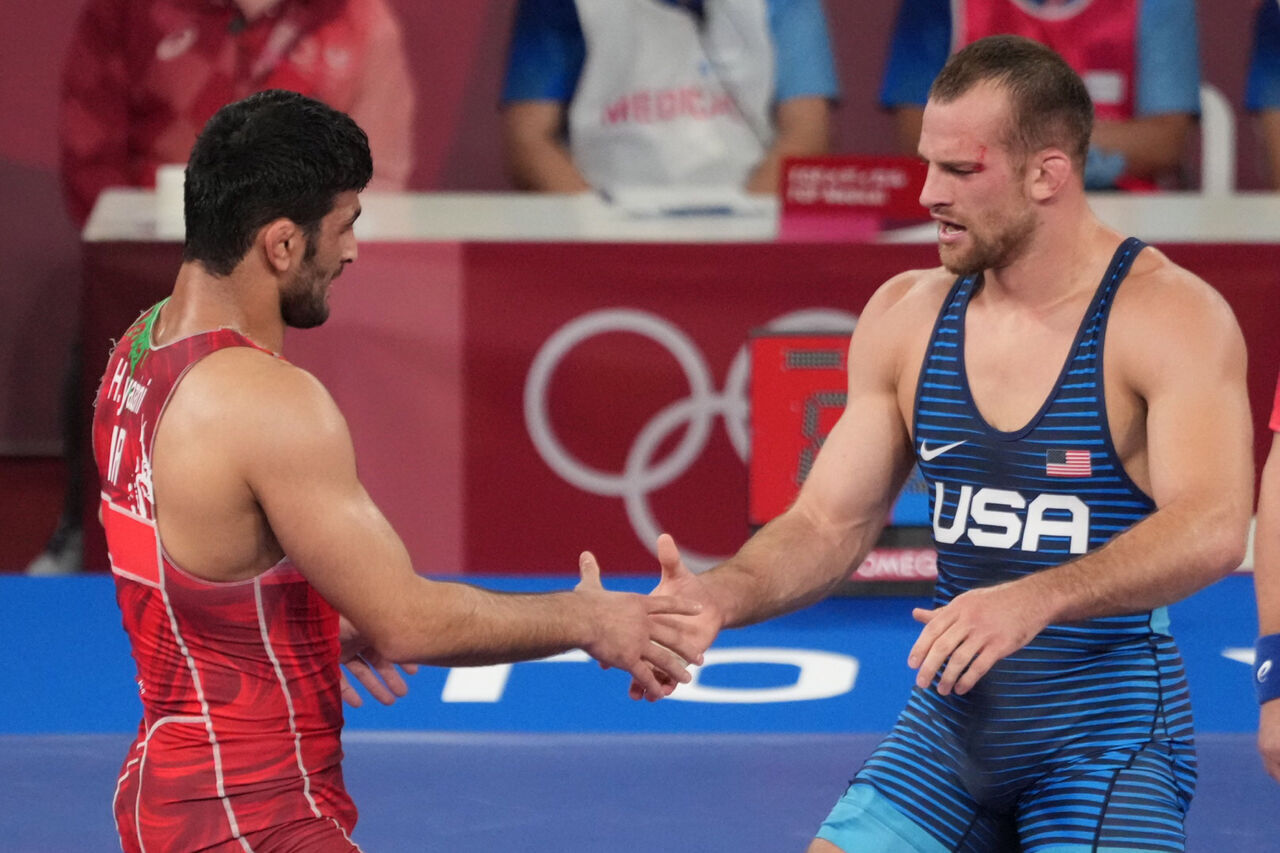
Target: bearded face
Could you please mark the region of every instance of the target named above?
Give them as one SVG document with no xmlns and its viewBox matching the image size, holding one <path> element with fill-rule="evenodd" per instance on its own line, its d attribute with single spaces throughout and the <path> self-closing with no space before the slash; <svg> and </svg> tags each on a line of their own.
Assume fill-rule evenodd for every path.
<svg viewBox="0 0 1280 853">
<path fill-rule="evenodd" d="M 1011 200 L 1010 204 L 1001 208 L 987 211 L 985 215 L 963 223 L 955 223 L 941 226 L 952 231 L 963 228 L 963 238 L 952 242 L 939 242 L 940 260 L 949 272 L 961 276 L 972 275 L 987 269 L 997 269 L 1012 263 L 1024 250 L 1030 240 L 1036 225 L 1035 210 L 1024 199 L 1021 204 Z"/>
<path fill-rule="evenodd" d="M 302 262 L 292 280 L 281 290 L 280 299 L 281 316 L 288 327 L 303 329 L 319 326 L 327 320 L 330 311 L 327 297 L 330 284 L 341 273 L 343 264 L 340 260 L 328 266 L 319 257 L 320 234 L 308 238 Z"/>
<path fill-rule="evenodd" d="M 358 254 L 353 225 L 362 212 L 357 191 L 349 190 L 338 194 L 330 211 L 318 223 L 303 228 L 301 236 L 305 243 L 303 255 L 291 277 L 280 285 L 279 298 L 281 316 L 286 326 L 303 329 L 315 327 L 325 322 L 329 315 L 328 294 L 331 284 L 341 273 L 345 265 L 354 261 Z"/>
<path fill-rule="evenodd" d="M 923 114 L 919 151 L 930 167 L 920 199 L 938 225 L 938 244 L 941 263 L 953 274 L 967 275 L 1008 266 L 1027 249 L 1037 228 L 1039 211 L 1028 194 L 1029 155 L 1016 150 L 1009 142 L 1011 117 L 1006 93 L 995 84 L 983 83 L 952 101 L 928 103 Z"/>
</svg>

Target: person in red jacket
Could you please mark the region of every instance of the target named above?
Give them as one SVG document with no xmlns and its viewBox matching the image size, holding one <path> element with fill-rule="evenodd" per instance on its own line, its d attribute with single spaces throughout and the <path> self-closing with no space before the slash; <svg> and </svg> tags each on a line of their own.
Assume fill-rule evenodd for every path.
<svg viewBox="0 0 1280 853">
<path fill-rule="evenodd" d="M 64 68 L 59 133 L 61 171 L 68 210 L 78 225 L 83 226 L 101 189 L 111 186 L 152 187 L 157 166 L 185 163 L 200 128 L 219 108 L 254 92 L 275 88 L 297 91 L 351 115 L 366 131 L 377 167 L 371 187 L 391 190 L 404 188 L 411 168 L 411 133 L 414 98 L 399 23 L 383 0 L 89 0 L 77 24 Z"/>
</svg>

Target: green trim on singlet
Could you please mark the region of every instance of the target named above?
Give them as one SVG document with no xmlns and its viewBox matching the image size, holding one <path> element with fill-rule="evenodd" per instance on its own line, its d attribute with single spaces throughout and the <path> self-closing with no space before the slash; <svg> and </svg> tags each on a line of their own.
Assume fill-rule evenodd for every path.
<svg viewBox="0 0 1280 853">
<path fill-rule="evenodd" d="M 160 309 L 168 300 L 168 296 L 159 302 L 141 316 L 135 324 L 129 351 L 130 371 L 130 376 L 132 376 L 141 360 L 151 348 L 152 330 Z"/>
</svg>

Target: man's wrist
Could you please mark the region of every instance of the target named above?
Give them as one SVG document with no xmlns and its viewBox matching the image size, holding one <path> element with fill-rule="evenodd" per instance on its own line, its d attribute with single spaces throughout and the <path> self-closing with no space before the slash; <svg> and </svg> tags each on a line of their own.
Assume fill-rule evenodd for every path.
<svg viewBox="0 0 1280 853">
<path fill-rule="evenodd" d="M 600 617 L 599 598 L 595 595 L 581 589 L 566 590 L 568 605 L 568 626 L 570 634 L 570 640 L 575 648 L 588 651 L 599 641 L 604 631 L 604 626 Z"/>
<path fill-rule="evenodd" d="M 1063 611 L 1071 606 L 1067 601 L 1063 600 L 1059 592 L 1061 585 L 1056 582 L 1056 577 L 1049 571 L 1031 573 L 1002 584 L 1011 588 L 1021 594 L 1024 605 L 1024 614 L 1030 614 L 1042 630 L 1054 622 L 1069 621 Z"/>
<path fill-rule="evenodd" d="M 1255 644 L 1254 685 L 1259 704 L 1263 704 L 1280 697 L 1280 632 L 1259 637 Z"/>
</svg>

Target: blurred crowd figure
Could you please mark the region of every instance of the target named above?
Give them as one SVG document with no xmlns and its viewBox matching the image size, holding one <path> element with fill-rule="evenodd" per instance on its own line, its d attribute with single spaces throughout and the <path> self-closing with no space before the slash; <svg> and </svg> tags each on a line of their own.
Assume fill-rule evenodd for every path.
<svg viewBox="0 0 1280 853">
<path fill-rule="evenodd" d="M 1020 34 L 1053 48 L 1081 75 L 1095 103 L 1095 125 L 1085 174 L 1086 188 L 1139 190 L 1178 186 L 1187 138 L 1199 114 L 1200 65 L 1194 0 L 901 0 L 883 80 L 880 104 L 894 114 L 900 150 L 914 154 L 929 86 L 951 53 L 984 36 L 1000 33 Z"/>
<path fill-rule="evenodd" d="M 99 192 L 107 186 L 152 186 L 157 166 L 185 163 L 200 127 L 221 107 L 256 91 L 280 87 L 305 94 L 349 114 L 366 129 L 377 166 L 373 188 L 403 189 L 411 169 L 413 92 L 398 21 L 384 0 L 90 0 L 78 21 L 64 70 L 60 131 L 61 169 L 68 208 L 76 222 L 83 225 Z"/>
<path fill-rule="evenodd" d="M 505 161 L 513 182 L 521 189 L 564 193 L 638 186 L 734 186 L 758 193 L 776 192 L 782 158 L 826 153 L 830 146 L 830 113 L 839 89 L 821 0 L 521 0 L 516 16 L 502 98 Z"/>
<path fill-rule="evenodd" d="M 153 187 L 158 166 L 185 163 L 201 127 L 221 107 L 260 90 L 286 89 L 310 96 L 348 114 L 366 130 L 376 165 L 372 190 L 404 189 L 412 167 L 414 94 L 399 22 L 386 0 L 88 0 L 77 21 L 64 67 L 59 122 L 60 169 L 67 211 L 77 227 L 84 227 L 100 192 L 107 187 Z M 83 506 L 85 413 L 79 410 L 79 355 L 73 354 L 63 396 L 64 444 L 68 467 L 68 486 L 59 525 L 42 553 L 26 568 L 29 574 L 64 574 L 81 570 L 81 515 Z"/>
<path fill-rule="evenodd" d="M 1264 146 L 1271 188 L 1280 190 L 1280 3 L 1275 0 L 1260 0 L 1256 13 L 1252 54 L 1245 95 L 1245 107 L 1256 115 Z"/>
</svg>

